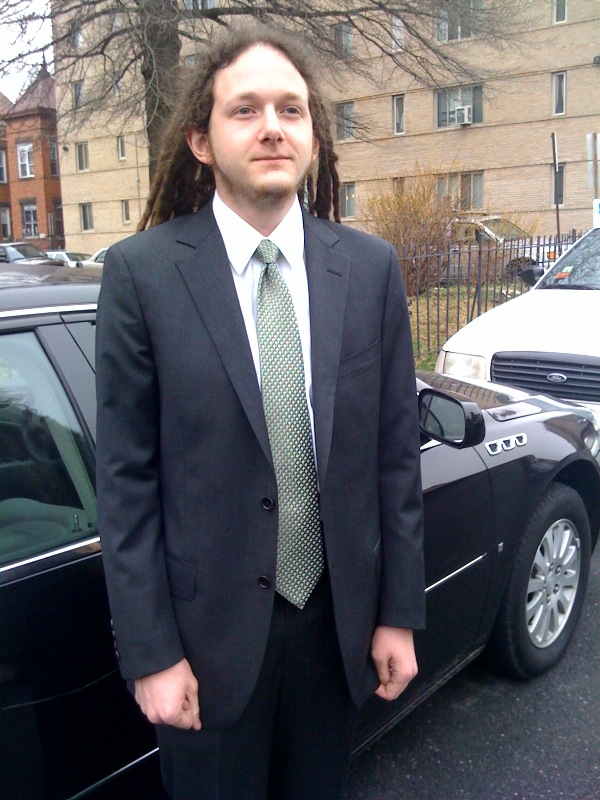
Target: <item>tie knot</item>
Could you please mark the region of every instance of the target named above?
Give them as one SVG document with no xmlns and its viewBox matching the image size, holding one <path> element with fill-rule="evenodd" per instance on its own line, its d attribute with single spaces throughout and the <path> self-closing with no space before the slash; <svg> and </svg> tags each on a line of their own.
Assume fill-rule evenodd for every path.
<svg viewBox="0 0 600 800">
<path fill-rule="evenodd" d="M 275 264 L 280 251 L 274 243 L 268 239 L 263 239 L 255 251 L 255 255 L 266 265 Z"/>
</svg>

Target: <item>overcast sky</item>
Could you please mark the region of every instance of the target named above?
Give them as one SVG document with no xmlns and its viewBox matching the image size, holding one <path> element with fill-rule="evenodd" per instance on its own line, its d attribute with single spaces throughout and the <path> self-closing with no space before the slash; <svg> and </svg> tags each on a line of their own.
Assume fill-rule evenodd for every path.
<svg viewBox="0 0 600 800">
<path fill-rule="evenodd" d="M 0 76 L 0 91 L 14 103 L 21 92 L 30 82 L 37 73 L 42 62 L 41 54 L 37 56 L 29 61 L 30 65 L 21 70 L 15 69 L 5 76 Z M 0 23 L 0 55 L 2 59 L 9 58 L 15 53 L 25 48 L 25 44 L 21 41 L 15 44 L 17 33 L 14 27 Z M 50 38 L 49 27 L 46 22 L 40 30 L 31 29 L 30 33 L 34 42 L 32 48 Z M 41 11 L 46 4 L 45 0 L 30 0 L 29 7 L 33 10 L 37 5 Z"/>
</svg>

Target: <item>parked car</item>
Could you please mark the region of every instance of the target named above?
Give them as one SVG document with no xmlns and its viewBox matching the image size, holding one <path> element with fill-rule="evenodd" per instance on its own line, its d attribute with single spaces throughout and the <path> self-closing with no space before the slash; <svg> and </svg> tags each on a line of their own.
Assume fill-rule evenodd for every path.
<svg viewBox="0 0 600 800">
<path fill-rule="evenodd" d="M 491 273 L 496 280 L 513 279 L 519 271 L 527 267 L 542 267 L 549 270 L 557 258 L 569 248 L 571 243 L 568 236 L 542 236 L 534 237 L 510 220 L 500 216 L 471 215 L 455 219 L 450 226 L 450 239 L 451 243 L 448 274 L 450 280 L 466 280 L 468 276 L 474 275 L 478 265 L 478 252 L 485 258 L 483 266 L 487 278 Z"/>
<path fill-rule="evenodd" d="M 563 252 L 571 245 L 568 236 L 556 237 L 534 237 L 513 222 L 503 217 L 482 215 L 459 218 L 451 224 L 451 239 L 454 243 L 469 246 L 485 246 L 489 243 L 492 248 L 502 247 L 508 271 L 513 276 L 517 269 L 533 266 L 541 266 L 547 270 Z"/>
<path fill-rule="evenodd" d="M 24 266 L 31 266 L 47 264 L 51 264 L 52 260 L 41 252 L 36 246 L 28 242 L 14 242 L 12 243 L 0 243 L 0 264 L 4 264 L 9 263 Z"/>
<path fill-rule="evenodd" d="M 64 265 L 71 267 L 75 267 L 77 263 L 90 259 L 90 254 L 64 250 L 51 250 L 45 252 L 45 255 L 50 258 L 62 261 Z"/>
<path fill-rule="evenodd" d="M 59 267 L 46 273 L 39 267 L 35 283 L 25 269 L 0 290 L 0 788 L 0 797 L 36 800 L 162 798 L 153 728 L 143 718 L 119 676 L 114 650 L 97 525 L 94 468 L 95 401 L 94 340 L 99 271 Z M 420 673 L 401 697 L 391 705 L 374 696 L 365 707 L 356 740 L 358 752 L 484 650 L 492 667 L 522 678 L 543 673 L 561 658 L 579 619 L 600 522 L 600 431 L 592 413 L 549 397 L 421 372 L 416 386 L 420 411 L 428 628 L 415 634 Z"/>
<path fill-rule="evenodd" d="M 92 256 L 85 259 L 79 260 L 76 264 L 77 267 L 97 266 L 101 266 L 104 261 L 105 255 L 109 247 L 103 247 L 96 251 Z"/>
<path fill-rule="evenodd" d="M 489 380 L 584 403 L 597 412 L 600 419 L 600 354 L 598 346 L 598 320 L 600 316 L 600 229 L 593 229 L 575 243 L 545 275 L 542 267 L 534 267 L 521 273 L 524 279 L 534 284 L 530 291 L 488 311 L 465 326 L 446 342 L 438 355 L 436 371 L 459 378 Z"/>
</svg>

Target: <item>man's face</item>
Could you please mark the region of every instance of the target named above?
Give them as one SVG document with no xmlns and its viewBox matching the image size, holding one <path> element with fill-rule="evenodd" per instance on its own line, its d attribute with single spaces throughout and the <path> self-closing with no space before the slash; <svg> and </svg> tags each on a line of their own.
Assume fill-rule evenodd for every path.
<svg viewBox="0 0 600 800">
<path fill-rule="evenodd" d="M 291 204 L 304 177 L 317 154 L 318 146 L 313 134 L 312 120 L 308 104 L 308 90 L 304 79 L 292 64 L 280 51 L 258 44 L 241 54 L 233 63 L 216 74 L 213 91 L 213 106 L 207 134 L 192 130 L 188 133 L 188 143 L 197 159 L 213 168 L 217 189 L 223 201 L 244 218 L 244 209 L 260 207 L 282 207 Z"/>
</svg>

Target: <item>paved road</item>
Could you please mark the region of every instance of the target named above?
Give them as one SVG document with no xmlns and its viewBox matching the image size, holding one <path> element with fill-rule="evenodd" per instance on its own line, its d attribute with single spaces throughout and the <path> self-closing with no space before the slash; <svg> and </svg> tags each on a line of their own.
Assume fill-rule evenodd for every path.
<svg viewBox="0 0 600 800">
<path fill-rule="evenodd" d="M 579 627 L 563 660 L 553 671 L 531 682 L 522 683 L 494 677 L 473 664 L 439 691 L 353 763 L 348 800 L 600 800 L 600 546 L 593 561 L 587 600 Z"/>
</svg>

